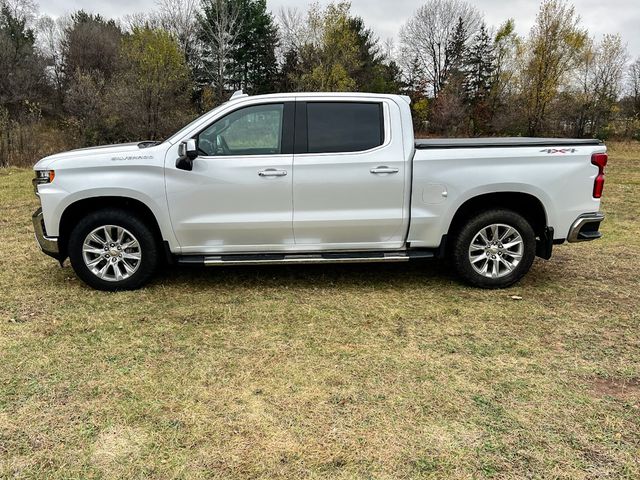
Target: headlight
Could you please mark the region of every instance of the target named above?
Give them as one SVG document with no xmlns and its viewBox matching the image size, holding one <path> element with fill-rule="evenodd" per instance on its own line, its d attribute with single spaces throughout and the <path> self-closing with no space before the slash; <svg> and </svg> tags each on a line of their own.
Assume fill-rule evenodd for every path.
<svg viewBox="0 0 640 480">
<path fill-rule="evenodd" d="M 36 195 L 38 195 L 37 185 L 44 184 L 50 183 L 54 180 L 55 176 L 54 170 L 38 170 L 35 172 L 36 176 L 32 181 Z"/>
</svg>

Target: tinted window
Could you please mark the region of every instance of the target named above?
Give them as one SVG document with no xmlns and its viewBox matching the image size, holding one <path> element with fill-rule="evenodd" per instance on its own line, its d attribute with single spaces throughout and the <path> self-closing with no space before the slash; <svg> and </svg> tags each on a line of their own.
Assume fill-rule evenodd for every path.
<svg viewBox="0 0 640 480">
<path fill-rule="evenodd" d="M 309 102 L 307 105 L 308 153 L 343 152 L 350 152 L 367 150 L 383 144 L 383 131 L 382 112 L 381 103 L 317 102 Z"/>
<path fill-rule="evenodd" d="M 257 105 L 243 108 L 230 113 L 209 126 L 198 135 L 198 148 L 201 155 L 210 156 L 249 155 L 281 154 L 281 146 L 283 115 L 284 104 L 270 104 L 266 105 Z"/>
</svg>

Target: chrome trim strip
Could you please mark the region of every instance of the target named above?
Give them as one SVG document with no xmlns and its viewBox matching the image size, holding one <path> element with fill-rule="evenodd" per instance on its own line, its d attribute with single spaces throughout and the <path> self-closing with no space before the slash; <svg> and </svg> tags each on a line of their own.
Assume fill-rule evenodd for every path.
<svg viewBox="0 0 640 480">
<path fill-rule="evenodd" d="M 296 264 L 343 263 L 359 263 L 382 262 L 405 262 L 410 260 L 409 256 L 400 255 L 371 257 L 332 258 L 326 258 L 319 255 L 301 255 L 287 257 L 280 259 L 271 259 L 259 260 L 255 259 L 245 260 L 225 260 L 220 256 L 208 256 L 204 258 L 204 265 L 209 266 L 220 266 L 227 265 L 231 266 L 242 265 L 263 265 L 286 264 Z"/>
<path fill-rule="evenodd" d="M 587 239 L 579 238 L 579 233 L 582 227 L 587 224 L 592 223 L 599 223 L 603 221 L 606 215 L 599 213 L 592 213 L 584 214 L 577 218 L 572 225 L 569 231 L 567 238 L 567 242 L 578 242 L 591 240 L 593 239 Z"/>
</svg>

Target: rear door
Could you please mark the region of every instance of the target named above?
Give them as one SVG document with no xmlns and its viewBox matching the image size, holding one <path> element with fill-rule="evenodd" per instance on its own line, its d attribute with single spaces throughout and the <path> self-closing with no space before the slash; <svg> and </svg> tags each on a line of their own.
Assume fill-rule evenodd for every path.
<svg viewBox="0 0 640 480">
<path fill-rule="evenodd" d="M 397 115 L 399 124 L 399 112 L 395 103 L 384 101 L 319 101 L 311 100 L 296 103 L 296 127 L 294 152 L 293 213 L 293 226 L 296 246 L 307 246 L 311 249 L 387 249 L 400 248 L 404 243 L 404 227 L 405 178 L 408 173 L 404 158 L 401 132 L 391 132 L 390 123 L 393 115 Z"/>
</svg>

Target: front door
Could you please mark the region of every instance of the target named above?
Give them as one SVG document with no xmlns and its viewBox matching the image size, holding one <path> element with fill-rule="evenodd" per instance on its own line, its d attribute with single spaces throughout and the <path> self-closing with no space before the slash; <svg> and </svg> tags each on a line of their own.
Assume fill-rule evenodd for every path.
<svg viewBox="0 0 640 480">
<path fill-rule="evenodd" d="M 166 181 L 168 202 L 172 224 L 183 253 L 208 253 L 265 251 L 283 249 L 294 243 L 292 225 L 293 101 L 244 106 L 215 121 L 195 136 L 199 155 L 193 162 L 193 171 L 178 170 L 172 165 L 173 159 L 167 159 Z"/>
<path fill-rule="evenodd" d="M 297 102 L 296 119 L 293 196 L 294 214 L 294 234 L 297 248 L 346 250 L 400 248 L 403 244 L 406 226 L 404 212 L 407 171 L 401 132 L 394 132 L 394 137 L 388 125 L 391 117 L 400 125 L 399 111 L 394 103 L 347 101 L 315 101 Z"/>
</svg>

